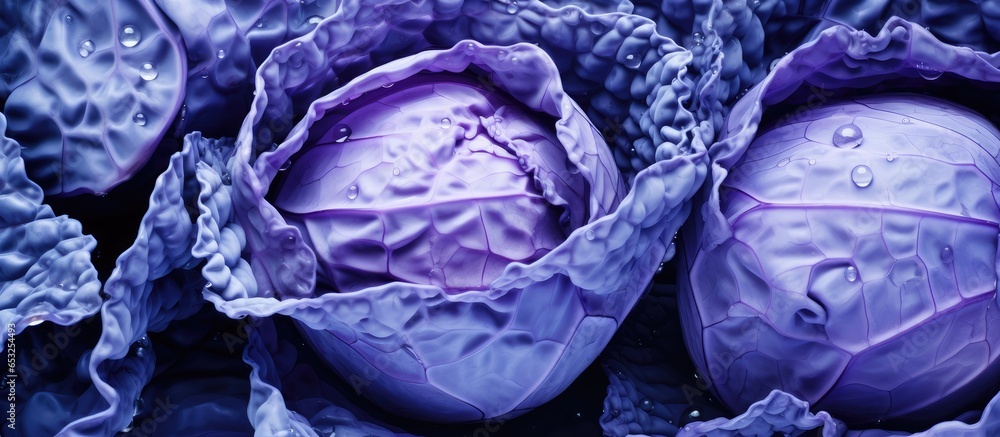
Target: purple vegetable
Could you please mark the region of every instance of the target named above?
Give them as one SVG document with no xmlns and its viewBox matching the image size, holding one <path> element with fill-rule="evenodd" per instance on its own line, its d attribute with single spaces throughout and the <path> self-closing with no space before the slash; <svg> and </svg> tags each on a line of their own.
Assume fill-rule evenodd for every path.
<svg viewBox="0 0 1000 437">
<path fill-rule="evenodd" d="M 0 7 L 4 15 L 20 25 L 3 34 L 6 43 L 0 61 L 3 68 L 0 101 L 5 101 L 3 110 L 10 120 L 9 135 L 22 143 L 29 176 L 49 194 L 105 193 L 133 176 L 150 158 L 175 116 L 184 94 L 186 65 L 183 47 L 170 26 L 151 1 L 117 1 L 72 1 L 56 4 L 45 2 L 4 2 Z"/>
<path fill-rule="evenodd" d="M 945 101 L 918 95 L 881 95 L 840 102 L 795 114 L 757 137 L 720 187 L 721 206 L 734 235 L 716 246 L 707 246 L 694 257 L 690 270 L 693 321 L 692 353 L 703 354 L 701 371 L 712 380 L 722 401 L 739 411 L 779 388 L 852 423 L 896 418 L 938 418 L 997 380 L 995 370 L 1000 331 L 990 327 L 1000 316 L 1000 309 L 995 305 L 997 233 L 1000 211 L 992 192 L 999 190 L 1000 165 L 993 156 L 1000 150 L 1000 132 L 980 115 Z"/>
<path fill-rule="evenodd" d="M 467 40 L 446 51 L 429 51 L 379 67 L 324 97 L 310 99 L 307 114 L 275 148 L 268 144 L 282 129 L 282 111 L 314 92 L 299 85 L 325 79 L 340 50 L 355 50 L 320 41 L 348 41 L 335 21 L 326 21 L 308 36 L 276 50 L 258 73 L 265 79 L 240 137 L 233 172 L 234 205 L 239 226 L 245 233 L 253 279 L 227 274 L 230 261 L 204 269 L 214 292 L 205 296 L 230 317 L 291 315 L 317 351 L 356 389 L 393 413 L 435 421 L 456 422 L 523 413 L 557 395 L 596 357 L 664 257 L 670 237 L 687 211 L 685 204 L 703 174 L 695 163 L 705 155 L 676 155 L 635 176 L 635 193 L 627 196 L 606 144 L 562 89 L 552 61 L 534 46 L 488 47 Z M 414 240 L 414 245 L 387 254 L 381 239 L 395 245 Z M 444 221 L 449 214 L 470 210 L 476 213 Z M 283 414 L 277 404 L 264 405 L 271 414 Z M 507 205 L 488 198 L 508 197 Z M 475 189 L 462 189 L 467 180 Z"/>
<path fill-rule="evenodd" d="M 938 98 L 909 94 L 869 95 L 918 89 L 964 99 L 966 90 L 1000 80 L 1000 74 L 984 54 L 944 45 L 923 29 L 893 19 L 877 37 L 841 28 L 831 29 L 778 64 L 774 72 L 732 110 L 720 140 L 710 148 L 715 184 L 704 192 L 702 218 L 692 221 L 683 265 L 690 281 L 682 281 L 681 308 L 686 340 L 700 373 L 711 382 L 713 391 L 733 410 L 748 412 L 733 421 L 716 420 L 685 427 L 684 434 L 728 435 L 726 430 L 785 432 L 817 426 L 789 419 L 811 406 L 858 426 L 896 418 L 878 427 L 924 426 L 955 417 L 982 402 L 997 380 L 996 347 L 1000 334 L 995 328 L 997 233 L 1000 212 L 993 194 L 1000 180 L 1000 137 L 993 123 L 967 109 Z M 970 425 L 944 421 L 937 429 L 959 431 Z M 763 111 L 767 107 L 770 130 L 757 135 Z M 804 406 L 783 398 L 789 393 L 810 403 Z M 832 436 L 837 422 L 821 417 Z M 830 101 L 835 96 L 862 95 L 848 100 Z"/>
<path fill-rule="evenodd" d="M 589 218 L 586 194 L 592 185 L 589 170 L 569 154 L 588 153 L 584 147 L 568 151 L 557 136 L 555 117 L 535 115 L 534 110 L 512 99 L 502 88 L 486 89 L 474 76 L 443 72 L 416 74 L 338 105 L 322 100 L 316 103 L 330 109 L 311 127 L 310 138 L 278 184 L 275 204 L 289 223 L 294 223 L 309 241 L 319 260 L 318 274 L 324 289 L 349 292 L 394 281 L 435 285 L 447 291 L 485 290 L 511 262 L 531 263 L 550 251 Z M 469 50 L 483 50 L 470 42 Z"/>
</svg>

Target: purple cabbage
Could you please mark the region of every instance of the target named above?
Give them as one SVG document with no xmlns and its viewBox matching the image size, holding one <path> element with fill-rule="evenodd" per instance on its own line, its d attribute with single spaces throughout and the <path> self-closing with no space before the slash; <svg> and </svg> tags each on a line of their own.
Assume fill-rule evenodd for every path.
<svg viewBox="0 0 1000 437">
<path fill-rule="evenodd" d="M 463 41 L 450 50 L 424 53 L 380 67 L 322 98 L 300 84 L 322 83 L 331 71 L 327 65 L 344 50 L 357 50 L 333 17 L 319 25 L 314 33 L 277 49 L 259 71 L 264 86 L 257 88 L 255 109 L 243 127 L 232 175 L 238 223 L 246 235 L 254 280 L 227 276 L 229 263 L 205 270 L 214 291 L 205 296 L 230 317 L 289 314 L 320 353 L 355 388 L 395 414 L 449 422 L 518 415 L 556 396 L 595 358 L 665 255 L 669 237 L 686 213 L 684 201 L 697 186 L 700 154 L 675 156 L 636 176 L 633 185 L 642 189 L 620 200 L 625 191 L 595 130 L 560 89 L 555 68 L 543 53 L 531 46 L 491 47 Z M 382 122 L 374 119 L 350 126 L 336 110 L 347 102 L 347 111 L 362 111 L 378 96 L 407 94 L 423 75 L 465 83 L 470 80 L 446 76 L 465 71 L 490 101 L 500 89 L 532 113 L 530 121 L 514 116 L 499 122 L 444 116 L 444 107 L 430 117 L 425 111 L 406 116 L 412 131 L 437 135 L 467 132 L 470 139 L 503 138 L 506 131 L 472 133 L 474 124 L 535 127 L 543 119 L 567 152 L 549 147 L 530 150 L 531 142 L 547 143 L 533 130 L 514 136 L 507 148 L 492 146 L 501 159 L 521 159 L 523 193 L 536 192 L 553 207 L 567 205 L 566 210 L 550 209 L 548 219 L 568 234 L 565 241 L 531 264 L 510 263 L 492 283 L 477 272 L 480 284 L 451 285 L 414 276 L 417 282 L 362 283 L 366 288 L 350 293 L 328 293 L 338 281 L 350 284 L 350 275 L 316 273 L 316 264 L 335 253 L 308 239 L 321 236 L 325 245 L 330 232 L 310 230 L 301 217 L 321 224 L 335 216 L 299 214 L 299 204 L 318 205 L 330 195 L 333 202 L 364 201 L 364 189 L 376 194 L 386 182 L 356 181 L 369 170 L 390 178 L 393 167 L 378 164 L 381 156 L 350 169 L 351 153 L 380 149 L 365 146 L 367 125 Z M 309 103 L 305 118 L 293 127 L 281 144 L 268 144 L 282 134 L 282 108 Z M 326 185 L 287 192 L 287 184 L 330 171 Z M 332 130 L 334 157 L 304 149 Z M 296 211 L 287 221 L 269 199 L 279 207 Z M 344 270 L 356 270 L 363 260 L 353 258 Z M 543 81 L 522 81 L 527 74 L 549 78 Z M 586 183 L 582 187 L 565 184 L 576 177 Z M 308 231 L 305 236 L 288 221 L 297 222 Z M 500 364 L 508 360 L 520 364 L 512 369 Z M 289 164 L 288 177 L 279 171 Z M 561 315 L 540 317 L 555 310 Z M 314 259 L 313 246 L 322 254 Z"/>
<path fill-rule="evenodd" d="M 995 341 L 992 325 L 996 287 L 996 202 L 992 194 L 998 180 L 996 130 L 990 121 L 947 102 L 924 96 L 869 96 L 884 92 L 931 91 L 973 105 L 969 89 L 988 89 L 1000 76 L 989 55 L 940 43 L 925 29 L 892 19 L 876 37 L 844 28 L 832 28 L 783 59 L 769 76 L 732 109 L 719 141 L 710 147 L 713 183 L 704 190 L 702 216 L 692 221 L 682 261 L 680 303 L 686 339 L 696 365 L 720 399 L 745 415 L 730 421 L 719 419 L 687 426 L 680 433 L 686 435 L 803 431 L 827 423 L 823 435 L 839 435 L 841 425 L 824 414 L 800 423 L 807 408 L 828 409 L 836 418 L 860 425 L 919 427 L 954 418 L 990 393 L 996 367 L 988 345 Z M 987 410 L 979 423 L 943 422 L 932 429 L 943 433 L 982 429 L 996 420 Z M 813 402 L 807 405 L 785 393 L 769 393 L 776 388 Z M 829 99 L 859 95 L 835 105 Z M 775 127 L 758 136 L 760 123 Z"/>
</svg>

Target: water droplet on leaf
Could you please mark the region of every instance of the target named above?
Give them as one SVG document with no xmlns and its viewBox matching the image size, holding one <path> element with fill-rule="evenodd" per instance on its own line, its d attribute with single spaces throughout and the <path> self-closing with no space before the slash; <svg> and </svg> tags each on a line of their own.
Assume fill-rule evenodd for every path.
<svg viewBox="0 0 1000 437">
<path fill-rule="evenodd" d="M 80 43 L 79 48 L 79 55 L 84 58 L 90 56 L 95 50 L 95 44 L 90 40 L 85 40 Z"/>
<path fill-rule="evenodd" d="M 817 161 L 815 160 L 817 159 L 809 159 L 808 162 L 809 165 L 815 165 Z"/>
<path fill-rule="evenodd" d="M 692 36 L 692 40 L 695 46 L 700 45 L 705 41 L 705 35 L 700 32 L 695 32 Z"/>
<path fill-rule="evenodd" d="M 158 75 L 158 71 L 156 67 L 150 62 L 146 62 L 141 65 L 139 70 L 139 74 L 142 79 L 148 81 L 155 79 Z"/>
<path fill-rule="evenodd" d="M 591 32 L 596 35 L 601 35 L 607 32 L 608 26 L 603 23 L 596 20 L 589 23 L 589 28 Z"/>
<path fill-rule="evenodd" d="M 284 171 L 288 169 L 291 165 L 291 159 L 287 160 L 280 166 L 278 170 L 280 171 Z"/>
<path fill-rule="evenodd" d="M 845 279 L 850 282 L 854 282 L 858 279 L 858 274 L 857 269 L 853 266 L 848 266 L 844 272 Z"/>
<path fill-rule="evenodd" d="M 911 122 L 911 120 L 909 118 L 905 118 L 905 117 L 900 121 L 904 124 L 910 124 Z"/>
<path fill-rule="evenodd" d="M 943 72 L 923 62 L 919 62 L 916 66 L 920 75 L 925 79 L 930 80 L 934 80 L 939 78 L 942 76 Z"/>
<path fill-rule="evenodd" d="M 352 200 L 357 198 L 359 193 L 359 187 L 356 185 L 351 185 L 348 189 L 347 193 L 347 197 Z"/>
<path fill-rule="evenodd" d="M 350 127 L 344 124 L 336 124 L 332 129 L 333 134 L 333 138 L 336 143 L 341 143 L 347 140 L 352 132 Z"/>
<path fill-rule="evenodd" d="M 870 167 L 863 165 L 858 165 L 853 169 L 851 174 L 851 178 L 855 185 L 862 188 L 866 187 L 870 185 L 873 179 L 873 175 Z"/>
<path fill-rule="evenodd" d="M 689 414 L 690 417 L 693 418 L 697 418 L 701 415 L 699 410 L 692 410 Z"/>
<path fill-rule="evenodd" d="M 888 162 L 892 162 L 896 159 L 897 155 L 895 152 L 891 152 L 886 155 L 886 159 Z"/>
<path fill-rule="evenodd" d="M 442 128 L 446 129 L 451 127 L 452 123 L 451 119 L 446 117 L 441 119 L 440 124 L 441 128 Z"/>
<path fill-rule="evenodd" d="M 140 126 L 144 126 L 146 123 L 146 117 L 143 113 L 139 112 L 141 113 L 136 113 L 133 117 L 133 121 L 136 125 Z"/>
<path fill-rule="evenodd" d="M 585 236 L 587 240 L 593 240 L 595 237 L 596 236 L 594 231 L 592 230 L 588 230 L 587 232 L 586 230 Z"/>
<path fill-rule="evenodd" d="M 67 24 L 72 24 L 73 20 L 72 16 L 68 15 L 67 14 L 64 18 L 64 22 Z"/>
<path fill-rule="evenodd" d="M 940 257 L 944 263 L 949 264 L 954 261 L 954 252 L 951 246 L 945 246 L 941 251 Z"/>
<path fill-rule="evenodd" d="M 508 3 L 506 7 L 506 11 L 510 14 L 514 14 L 518 12 L 518 5 L 516 1 L 511 1 L 513 2 Z"/>
<path fill-rule="evenodd" d="M 624 60 L 624 65 L 628 68 L 632 69 L 636 69 L 640 67 L 641 63 L 641 57 L 636 54 L 627 54 Z"/>
<path fill-rule="evenodd" d="M 652 401 L 644 398 L 640 401 L 639 406 L 640 409 L 647 412 L 652 411 L 654 407 L 654 405 Z"/>
<path fill-rule="evenodd" d="M 323 19 L 323 17 L 319 16 L 311 16 L 307 19 L 307 23 L 311 25 L 316 25 L 320 23 Z"/>
<path fill-rule="evenodd" d="M 400 171 L 401 172 L 399 168 L 395 168 L 395 166 L 392 171 L 392 173 L 395 177 L 396 176 L 400 175 Z"/>
<path fill-rule="evenodd" d="M 217 57 L 220 59 L 224 58 L 226 55 L 226 53 L 224 49 L 219 49 L 217 53 Z"/>
<path fill-rule="evenodd" d="M 852 123 L 841 126 L 834 131 L 832 141 L 835 146 L 842 148 L 854 148 L 859 146 L 863 140 L 863 131 L 856 125 Z"/>
<path fill-rule="evenodd" d="M 141 38 L 141 32 L 135 27 L 131 25 L 125 25 L 120 29 L 119 34 L 119 40 L 121 44 L 125 47 L 130 48 L 136 46 L 140 42 Z"/>
</svg>

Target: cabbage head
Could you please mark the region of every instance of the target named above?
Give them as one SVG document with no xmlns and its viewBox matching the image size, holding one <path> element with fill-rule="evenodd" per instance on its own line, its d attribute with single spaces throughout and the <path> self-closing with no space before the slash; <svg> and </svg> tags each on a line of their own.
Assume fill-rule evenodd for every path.
<svg viewBox="0 0 1000 437">
<path fill-rule="evenodd" d="M 847 421 L 859 423 L 903 417 L 918 418 L 950 412 L 950 399 L 964 400 L 996 382 L 996 349 L 1000 333 L 993 325 L 1000 316 L 994 301 L 997 228 L 1000 211 L 993 193 L 1000 189 L 1000 166 L 994 157 L 1000 149 L 1000 132 L 981 116 L 944 100 L 916 94 L 883 94 L 836 102 L 780 120 L 776 127 L 759 134 L 720 187 L 721 208 L 733 229 L 732 237 L 697 254 L 691 265 L 691 304 L 703 329 L 692 345 L 693 352 L 702 355 L 705 375 L 714 380 L 721 400 L 739 411 L 779 388 Z"/>
<path fill-rule="evenodd" d="M 691 221 L 685 234 L 679 299 L 685 340 L 697 368 L 719 399 L 735 412 L 747 411 L 731 421 L 716 419 L 684 426 L 682 435 L 726 435 L 730 432 L 787 432 L 823 426 L 831 436 L 844 432 L 843 423 L 857 428 L 934 429 L 946 433 L 981 429 L 996 420 L 988 408 L 978 423 L 950 421 L 982 406 L 995 392 L 998 373 L 996 345 L 1000 340 L 996 294 L 997 227 L 1000 211 L 995 194 L 1000 186 L 1000 135 L 994 121 L 959 104 L 976 105 L 975 90 L 990 90 L 1000 75 L 984 54 L 943 44 L 922 28 L 894 18 L 877 36 L 842 28 L 831 29 L 778 62 L 771 74 L 732 109 L 720 140 L 711 147 L 713 183 L 701 192 L 702 215 Z"/>
<path fill-rule="evenodd" d="M 385 64 L 310 102 L 302 117 L 279 143 L 270 143 L 306 83 L 321 81 L 338 53 L 334 45 L 317 43 L 342 30 L 327 20 L 311 34 L 277 49 L 260 69 L 256 103 L 238 139 L 231 175 L 235 223 L 245 236 L 248 264 L 231 263 L 226 256 L 209 254 L 203 273 L 211 284 L 205 296 L 229 317 L 289 315 L 323 358 L 354 389 L 394 414 L 441 422 L 463 422 L 519 415 L 549 400 L 566 388 L 598 355 L 657 269 L 703 173 L 695 162 L 704 154 L 679 155 L 635 176 L 636 191 L 629 193 L 609 148 L 576 103 L 564 92 L 557 68 L 545 53 L 533 45 L 489 46 L 464 40 L 449 49 L 427 51 Z"/>
</svg>

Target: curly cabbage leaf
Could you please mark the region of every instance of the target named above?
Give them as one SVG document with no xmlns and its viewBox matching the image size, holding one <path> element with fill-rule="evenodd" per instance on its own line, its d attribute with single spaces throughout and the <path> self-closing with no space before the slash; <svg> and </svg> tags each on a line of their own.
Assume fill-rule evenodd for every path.
<svg viewBox="0 0 1000 437">
<path fill-rule="evenodd" d="M 97 243 L 92 237 L 83 234 L 79 223 L 65 216 L 56 217 L 49 206 L 43 204 L 43 194 L 40 188 L 26 176 L 24 160 L 20 156 L 22 149 L 17 142 L 3 135 L 7 127 L 6 118 L 0 113 L 0 223 L 0 321 L 4 326 L 16 325 L 15 332 L 20 332 L 27 326 L 49 321 L 61 325 L 72 325 L 96 313 L 101 302 L 99 294 L 101 285 L 90 259 L 91 254 Z M 5 345 L 8 334 L 5 328 L 0 336 Z"/>
<path fill-rule="evenodd" d="M 16 355 L 16 380 L 4 379 L 5 384 L 16 384 L 17 398 L 14 407 L 24 429 L 52 433 L 73 418 L 73 408 L 65 406 L 73 402 L 80 384 L 90 384 L 89 375 L 58 377 L 62 363 L 69 363 L 70 370 L 83 351 L 85 325 L 91 323 L 102 302 L 99 294 L 101 286 L 90 257 L 97 244 L 93 237 L 83 234 L 81 224 L 65 216 L 56 217 L 50 207 L 43 204 L 42 189 L 27 177 L 24 160 L 19 156 L 23 148 L 15 141 L 3 135 L 7 127 L 6 118 L 0 113 L 0 255 L 0 322 L 5 327 L 0 334 L 0 340 L 5 352 Z M 49 410 L 54 404 L 66 412 L 56 417 L 40 414 Z M 11 334 L 15 334 L 14 344 L 8 343 Z M 46 320 L 53 323 L 35 327 Z"/>
<path fill-rule="evenodd" d="M 105 193 L 134 175 L 149 159 L 174 119 L 184 93 L 186 64 L 183 47 L 174 35 L 169 24 L 150 1 L 90 1 L 48 2 L 44 1 L 8 2 L 0 3 L 0 33 L 1 99 L 10 122 L 9 135 L 21 142 L 29 176 L 49 194 Z"/>
<path fill-rule="evenodd" d="M 339 6 L 338 2 L 325 0 L 302 2 L 291 2 L 283 0 L 248 1 L 227 1 L 219 0 L 192 2 L 181 0 L 155 0 L 156 4 L 177 27 L 186 52 L 188 68 L 185 73 L 187 84 L 183 108 L 176 125 L 177 131 L 183 133 L 197 131 L 206 137 L 231 137 L 236 135 L 245 114 L 249 112 L 256 69 L 275 47 L 310 31 L 323 19 L 333 14 Z"/>
<path fill-rule="evenodd" d="M 984 89 L 989 90 L 1000 76 L 989 55 L 947 45 L 937 40 L 925 29 L 895 18 L 876 36 L 843 28 L 834 28 L 822 33 L 818 39 L 789 54 L 761 84 L 749 92 L 734 108 L 727 119 L 723 138 L 708 149 L 713 161 L 711 170 L 713 183 L 707 186 L 702 194 L 702 217 L 692 222 L 690 238 L 697 236 L 699 244 L 688 245 L 685 250 L 686 268 L 689 272 L 697 251 L 733 247 L 731 238 L 739 238 L 744 227 L 727 219 L 727 214 L 741 210 L 741 205 L 749 207 L 740 195 L 731 194 L 724 203 L 720 196 L 725 190 L 719 189 L 732 178 L 745 178 L 759 170 L 751 170 L 731 175 L 729 171 L 736 163 L 773 159 L 775 163 L 767 168 L 802 167 L 819 166 L 820 156 L 812 160 L 806 156 L 802 161 L 784 160 L 780 156 L 750 145 L 757 134 L 765 109 L 772 108 L 769 113 L 792 112 L 788 119 L 770 119 L 779 126 L 784 122 L 797 120 L 797 116 L 807 114 L 834 95 L 845 96 L 893 91 L 936 91 L 943 95 L 967 104 L 974 103 L 979 97 L 969 98 Z M 698 307 L 722 304 L 724 300 L 695 304 L 691 301 L 681 303 L 685 308 L 682 313 L 686 321 L 686 342 L 693 348 L 695 364 L 722 385 L 730 383 L 716 377 L 722 373 L 712 372 L 719 356 L 734 356 L 718 353 L 726 350 L 726 335 L 741 332 L 754 332 L 758 347 L 789 347 L 789 341 L 767 335 L 768 330 L 760 330 L 751 325 L 741 327 L 733 324 L 734 331 L 719 331 L 718 335 L 701 336 L 702 318 L 709 314 L 715 314 L 713 319 L 723 318 L 717 326 L 726 326 L 725 320 L 765 320 L 783 323 L 780 332 L 802 331 L 804 336 L 793 343 L 803 346 L 810 341 L 812 331 L 804 328 L 820 326 L 836 317 L 837 306 L 810 305 L 814 298 L 794 300 L 779 299 L 780 306 L 772 300 L 772 306 L 785 308 L 786 311 L 769 312 L 757 319 L 752 318 L 758 301 L 748 292 L 749 302 L 707 312 L 698 312 Z M 871 102 L 869 112 L 878 118 L 900 123 L 924 123 L 944 126 L 952 123 L 975 134 L 969 141 L 986 149 L 973 154 L 960 147 L 939 157 L 964 164 L 955 167 L 970 169 L 969 178 L 977 174 L 990 180 L 996 180 L 996 150 L 980 137 L 980 132 L 989 132 L 984 125 L 964 122 L 952 115 L 936 116 L 919 111 L 912 105 L 884 105 Z M 787 396 L 780 393 L 755 406 L 736 423 L 717 420 L 692 425 L 698 434 L 717 435 L 730 435 L 737 432 L 752 432 L 741 427 L 768 423 L 772 432 L 786 432 L 790 429 L 800 432 L 818 425 L 819 422 L 797 423 L 789 418 L 799 416 L 794 410 L 805 411 L 799 403 L 781 401 L 787 413 L 775 411 L 775 402 Z M 963 283 L 978 277 L 986 278 L 975 288 L 982 299 L 970 298 L 959 301 L 989 312 L 995 297 L 995 282 L 996 231 L 984 241 L 973 242 L 963 239 L 963 244 L 952 247 L 955 252 L 986 248 L 986 253 L 976 257 L 977 261 L 965 264 L 964 268 L 985 263 L 986 270 L 961 273 Z M 837 399 L 823 399 L 818 407 L 822 407 L 825 401 L 847 420 L 862 421 L 874 419 L 869 414 L 891 414 L 888 404 L 879 402 L 887 398 L 874 393 L 882 386 L 877 382 L 860 383 L 849 390 L 854 395 Z M 897 172 L 882 167 L 910 159 L 904 153 L 894 154 L 887 151 L 876 157 L 861 173 L 856 166 L 847 174 L 821 178 L 815 181 L 845 181 L 855 189 L 868 190 L 877 195 L 886 191 L 878 189 L 880 183 L 891 184 Z M 858 284 L 874 279 L 864 271 L 872 269 L 876 260 L 885 258 L 874 255 L 857 254 L 857 265 L 832 262 L 818 265 L 838 275 L 824 274 L 811 275 L 813 279 L 825 281 L 841 281 L 847 284 Z M 947 214 L 968 221 L 990 209 L 989 202 L 972 201 L 977 195 L 975 190 L 959 192 L 956 197 L 947 195 L 936 197 L 925 195 L 913 202 L 930 202 L 947 206 Z M 939 318 L 944 325 L 933 333 L 923 332 L 931 344 L 947 345 L 944 357 L 953 356 L 957 366 L 965 366 L 959 362 L 978 349 L 973 339 L 955 343 L 941 338 L 945 335 L 957 335 L 958 326 L 976 326 L 950 321 L 957 314 L 946 313 L 947 317 Z M 902 307 L 872 302 L 873 309 L 895 310 L 897 315 L 867 319 L 871 322 L 888 329 L 874 329 L 872 338 L 862 342 L 866 348 L 869 340 L 873 345 L 886 339 L 900 338 L 891 334 L 893 327 L 882 323 L 902 313 L 934 315 L 939 310 L 924 311 L 912 306 Z M 958 421 L 940 423 L 927 432 L 932 434 L 989 427 L 998 420 L 989 408 L 977 424 L 971 425 Z M 881 227 L 895 221 L 882 214 L 864 214 L 872 208 L 868 206 L 852 216 L 876 217 L 866 222 L 873 227 L 876 236 L 887 231 L 907 233 L 905 226 L 886 230 Z M 975 393 L 964 393 L 945 400 L 946 404 L 935 413 L 957 415 L 953 410 L 975 399 Z M 890 354 L 872 362 L 859 375 L 878 373 L 892 364 L 892 351 L 873 348 L 874 353 Z M 947 394 L 919 391 L 912 394 L 900 395 L 919 406 L 927 405 Z M 939 247 L 932 255 L 920 248 L 929 268 L 949 263 L 950 252 Z M 847 334 L 858 330 L 857 318 L 853 318 L 854 327 L 840 324 L 825 327 L 831 341 L 837 342 L 843 332 Z M 931 363 L 925 359 L 902 360 L 909 373 L 919 373 L 928 370 Z M 856 139 L 846 132 L 838 130 L 839 137 L 824 138 L 817 140 L 850 147 Z M 988 327 L 993 317 L 980 315 L 982 328 L 977 338 L 992 338 Z M 820 229 L 838 229 L 837 225 L 813 228 L 811 240 L 833 237 Z M 905 247 L 913 239 L 902 238 L 882 246 L 891 251 Z M 925 152 L 933 156 L 943 149 L 932 142 Z M 872 143 L 868 147 L 878 149 L 880 141 L 873 141 L 884 133 L 872 131 Z M 691 279 L 695 288 L 700 289 L 705 277 L 696 275 Z M 798 241 L 792 234 L 793 227 L 782 226 L 781 234 Z M 932 183 L 936 182 L 922 177 L 932 170 L 914 175 L 910 179 Z M 913 331 L 927 331 L 935 323 L 914 326 Z M 741 255 L 735 251 L 733 261 L 754 255 L 744 250 Z M 763 190 L 789 185 L 768 183 L 759 187 Z M 817 128 L 838 129 L 819 122 L 808 125 Z M 848 252 L 842 255 L 833 254 L 828 256 L 850 260 L 852 255 Z M 759 416 L 757 408 L 773 411 L 765 416 Z M 902 325 L 897 324 L 895 329 L 911 330 L 910 324 Z M 782 287 L 796 287 L 794 280 L 789 279 Z M 920 145 L 919 132 L 916 128 L 913 141 Z M 862 400 L 868 407 L 861 409 L 854 408 Z M 921 227 L 932 225 L 933 218 L 928 218 Z M 893 267 L 906 268 L 905 258 L 900 254 L 903 263 Z M 790 134 L 788 140 L 799 138 L 800 143 L 802 135 Z M 986 197 L 992 202 L 991 189 L 986 188 Z M 792 144 L 786 141 L 775 143 L 777 152 L 782 144 Z M 714 349 L 705 354 L 699 345 Z M 921 185 L 917 184 L 909 192 L 919 192 Z M 923 302 L 909 297 L 901 302 Z M 704 299 L 682 293 L 686 299 Z M 723 280 L 718 291 L 728 290 Z M 941 369 L 947 373 L 948 362 L 943 362 Z M 882 432 L 874 429 L 861 432 L 867 434 Z M 857 150 L 864 150 L 866 144 L 863 140 Z M 746 356 L 766 354 L 748 351 Z M 816 363 L 827 362 L 818 357 L 814 357 Z M 934 281 L 935 275 L 929 273 L 928 280 Z M 957 182 L 966 181 L 967 177 L 958 177 Z M 956 193 L 954 190 L 945 190 L 940 193 Z M 896 347 L 898 353 L 910 353 Z M 791 296 L 790 291 L 777 294 Z M 761 399 L 767 393 L 757 392 Z M 809 256 L 807 251 L 796 256 Z M 806 349 L 801 349 L 801 354 L 809 354 Z M 806 138 L 814 138 L 807 130 Z M 983 385 L 972 389 L 988 389 Z M 869 168 L 879 170 L 869 174 Z M 751 348 L 753 344 L 739 343 Z M 881 388 L 887 392 L 893 387 Z M 722 367 L 720 372 L 726 372 L 726 367 Z M 834 432 L 824 428 L 824 433 Z M 792 196 L 800 196 L 797 190 Z M 863 338 L 866 330 L 860 330 Z M 983 374 L 988 378 L 991 371 Z M 857 250 L 864 249 L 860 243 Z M 738 357 L 742 352 L 733 353 Z M 765 260 L 760 265 L 768 265 Z M 919 370 L 912 366 L 922 366 Z M 763 422 L 752 418 L 759 417 Z M 794 269 L 788 272 L 794 275 Z M 914 278 L 912 271 L 909 277 Z M 737 383 L 743 380 L 732 380 Z"/>
<path fill-rule="evenodd" d="M 221 148 L 213 143 L 204 144 L 196 134 L 186 139 L 184 149 L 172 156 L 167 170 L 158 178 L 150 198 L 150 207 L 140 223 L 139 233 L 133 245 L 120 256 L 104 290 L 107 300 L 101 309 L 102 333 L 90 356 L 87 369 L 96 384 L 83 395 L 89 413 L 69 424 L 63 432 L 106 435 L 131 427 L 140 393 L 152 376 L 156 358 L 146 332 L 162 331 L 172 320 L 185 318 L 195 313 L 204 303 L 199 294 L 202 284 L 200 272 L 183 269 L 192 262 L 191 251 L 198 231 L 189 211 L 202 188 L 194 176 L 201 166 L 202 173 L 218 173 L 198 161 L 218 156 L 210 146 Z"/>
</svg>

